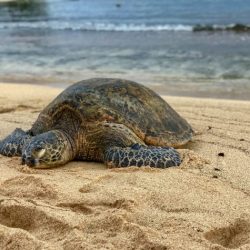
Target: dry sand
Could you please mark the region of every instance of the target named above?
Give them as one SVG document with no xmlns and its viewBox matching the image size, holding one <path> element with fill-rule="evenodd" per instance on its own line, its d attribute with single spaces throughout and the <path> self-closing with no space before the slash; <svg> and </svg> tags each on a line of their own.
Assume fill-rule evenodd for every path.
<svg viewBox="0 0 250 250">
<path fill-rule="evenodd" d="M 250 249 L 250 118 L 250 102 L 197 99 L 191 98 L 164 97 L 171 105 L 191 123 L 197 133 L 191 143 L 187 145 L 188 150 L 180 150 L 184 160 L 180 167 L 163 170 L 146 168 L 108 169 L 102 164 L 79 162 L 73 162 L 59 168 L 47 170 L 34 170 L 20 165 L 20 159 L 0 156 L 0 249 L 107 249 Z M 0 84 L 0 139 L 5 136 L 17 127 L 28 129 L 43 107 L 62 90 L 37 86 Z M 224 153 L 224 157 L 217 154 Z"/>
</svg>

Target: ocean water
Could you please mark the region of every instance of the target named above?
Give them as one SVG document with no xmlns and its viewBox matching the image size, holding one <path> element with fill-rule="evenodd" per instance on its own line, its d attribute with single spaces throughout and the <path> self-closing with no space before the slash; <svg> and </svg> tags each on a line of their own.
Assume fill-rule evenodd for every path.
<svg viewBox="0 0 250 250">
<path fill-rule="evenodd" d="M 160 93 L 165 94 L 243 99 L 250 100 L 250 0 L 137 0 L 34 0 L 19 0 L 19 2 L 0 3 L 0 81 L 11 82 L 25 82 L 58 85 L 66 85 L 90 77 L 120 77 L 138 81 L 148 85 Z"/>
</svg>

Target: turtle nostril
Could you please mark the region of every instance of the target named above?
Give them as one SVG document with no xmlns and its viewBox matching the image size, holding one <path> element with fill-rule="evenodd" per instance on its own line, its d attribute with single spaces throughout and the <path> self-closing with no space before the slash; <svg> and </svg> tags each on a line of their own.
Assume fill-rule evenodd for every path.
<svg viewBox="0 0 250 250">
<path fill-rule="evenodd" d="M 30 160 L 31 166 L 34 166 L 36 162 L 34 159 L 32 159 Z"/>
</svg>

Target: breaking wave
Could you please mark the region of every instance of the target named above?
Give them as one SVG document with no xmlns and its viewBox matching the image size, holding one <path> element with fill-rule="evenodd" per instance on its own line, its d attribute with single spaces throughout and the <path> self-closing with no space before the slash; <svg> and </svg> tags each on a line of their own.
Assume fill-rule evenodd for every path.
<svg viewBox="0 0 250 250">
<path fill-rule="evenodd" d="M 134 31 L 177 31 L 196 32 L 200 32 L 204 31 L 209 32 L 219 32 L 223 31 L 240 32 L 250 32 L 250 25 L 239 24 L 221 25 L 193 25 L 195 26 L 189 25 L 176 24 L 174 25 L 170 24 L 158 25 L 136 24 L 121 24 L 105 23 L 83 22 L 85 23 L 77 22 L 79 23 L 56 21 L 38 21 L 34 22 L 4 22 L 0 23 L 0 29 L 28 28 L 38 29 L 61 30 L 89 31 L 122 31 L 124 32 L 129 31 L 133 32 Z"/>
</svg>

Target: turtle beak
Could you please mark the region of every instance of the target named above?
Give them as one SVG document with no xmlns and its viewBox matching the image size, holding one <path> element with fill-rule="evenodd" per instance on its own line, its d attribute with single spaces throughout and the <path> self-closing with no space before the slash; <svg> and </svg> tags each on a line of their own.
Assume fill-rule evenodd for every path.
<svg viewBox="0 0 250 250">
<path fill-rule="evenodd" d="M 21 164 L 24 165 L 26 164 L 27 166 L 35 168 L 39 166 L 40 165 L 39 160 L 40 159 L 33 159 L 29 157 L 28 158 L 22 157 L 22 159 Z"/>
</svg>

